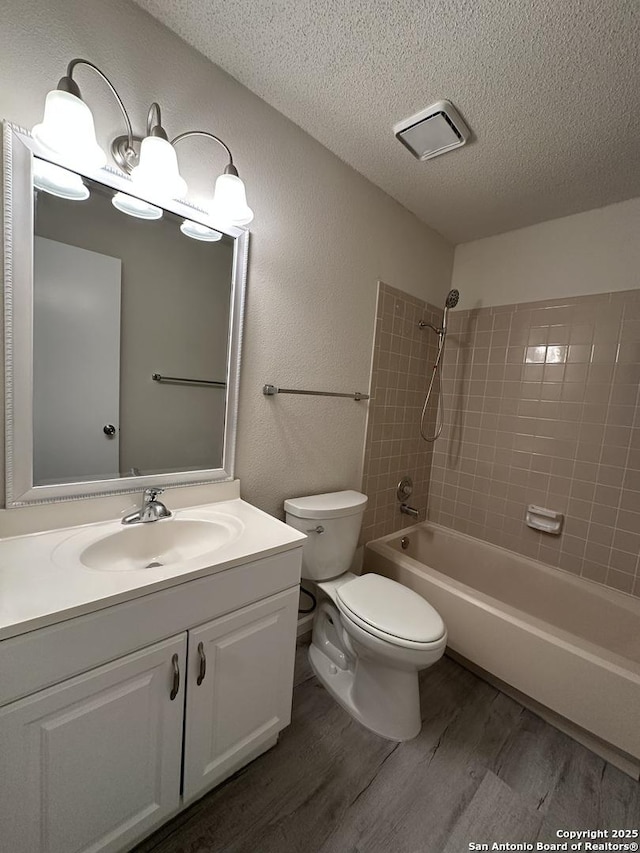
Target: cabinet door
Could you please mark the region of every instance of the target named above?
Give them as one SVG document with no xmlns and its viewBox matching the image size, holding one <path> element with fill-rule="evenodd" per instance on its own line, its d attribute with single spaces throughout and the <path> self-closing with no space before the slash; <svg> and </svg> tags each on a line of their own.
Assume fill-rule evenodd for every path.
<svg viewBox="0 0 640 853">
<path fill-rule="evenodd" d="M 182 683 L 173 701 L 170 697 L 174 682 L 174 661 L 182 678 L 185 671 L 186 633 L 76 677 L 0 709 L 0 849 L 13 853 L 69 853 L 119 851 L 179 808 L 180 772 L 184 690 Z"/>
<path fill-rule="evenodd" d="M 184 799 L 189 801 L 233 772 L 264 749 L 290 721 L 297 618 L 298 593 L 296 589 L 284 592 L 190 631 L 186 710 L 184 773 Z M 199 685 L 198 680 L 202 674 L 203 656 L 206 661 L 206 672 Z"/>
</svg>

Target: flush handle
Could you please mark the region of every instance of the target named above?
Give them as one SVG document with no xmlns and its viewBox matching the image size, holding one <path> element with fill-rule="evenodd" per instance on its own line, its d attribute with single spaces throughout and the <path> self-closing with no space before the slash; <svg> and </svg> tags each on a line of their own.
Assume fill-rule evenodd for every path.
<svg viewBox="0 0 640 853">
<path fill-rule="evenodd" d="M 178 693 L 180 684 L 180 679 L 179 662 L 178 654 L 174 654 L 171 660 L 173 671 L 172 688 L 170 694 L 170 700 L 174 701 Z"/>
<path fill-rule="evenodd" d="M 200 686 L 205 678 L 206 672 L 206 654 L 205 656 L 203 641 L 198 644 L 197 650 L 199 658 L 199 673 L 197 679 L 197 685 Z"/>
<path fill-rule="evenodd" d="M 308 529 L 305 532 L 308 534 L 314 533 L 319 535 L 325 533 L 325 528 L 321 525 L 319 525 L 314 528 Z"/>
</svg>

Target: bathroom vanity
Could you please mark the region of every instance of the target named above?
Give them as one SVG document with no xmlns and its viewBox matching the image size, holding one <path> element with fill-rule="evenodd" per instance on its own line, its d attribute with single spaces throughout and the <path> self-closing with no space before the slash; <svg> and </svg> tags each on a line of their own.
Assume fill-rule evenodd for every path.
<svg viewBox="0 0 640 853">
<path fill-rule="evenodd" d="M 242 501 L 234 472 L 243 313 L 249 233 L 240 226 L 211 225 L 208 214 L 183 201 L 139 199 L 130 177 L 112 167 L 89 168 L 55 156 L 23 129 L 3 123 L 2 208 L 4 227 L 5 479 L 0 514 L 0 849 L 9 853 L 121 853 L 274 743 L 290 716 L 303 535 Z M 170 516 L 153 521 L 139 512 L 141 494 L 166 489 Z M 79 191 L 62 192 L 45 176 L 62 178 Z"/>
<path fill-rule="evenodd" d="M 0 716 L 0 821 L 3 849 L 16 853 L 124 850 L 272 745 L 290 719 L 302 541 L 304 536 L 238 499 L 174 512 L 173 518 L 127 530 L 117 521 L 0 540 Z M 177 551 L 179 561 L 149 568 L 138 567 L 141 545 L 132 538 L 139 532 L 152 539 L 184 524 L 191 525 Z M 201 525 L 221 525 L 230 535 L 213 550 L 194 555 L 183 550 Z M 99 548 L 120 550 L 116 569 L 94 563 Z M 131 567 L 125 564 L 131 547 Z"/>
</svg>

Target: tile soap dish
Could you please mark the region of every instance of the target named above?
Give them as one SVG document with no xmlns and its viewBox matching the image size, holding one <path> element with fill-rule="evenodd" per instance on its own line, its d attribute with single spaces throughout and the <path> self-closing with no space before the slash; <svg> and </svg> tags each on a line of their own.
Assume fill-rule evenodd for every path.
<svg viewBox="0 0 640 853">
<path fill-rule="evenodd" d="M 532 528 L 549 534 L 558 535 L 561 531 L 564 518 L 563 514 L 552 510 L 534 505 L 529 505 L 527 508 L 525 519 L 527 525 Z"/>
</svg>

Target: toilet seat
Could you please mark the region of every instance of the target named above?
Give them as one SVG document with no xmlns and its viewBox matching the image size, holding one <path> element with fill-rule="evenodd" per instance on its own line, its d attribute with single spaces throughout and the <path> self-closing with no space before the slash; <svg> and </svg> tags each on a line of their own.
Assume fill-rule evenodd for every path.
<svg viewBox="0 0 640 853">
<path fill-rule="evenodd" d="M 367 574 L 343 584 L 336 590 L 335 601 L 342 614 L 366 632 L 393 645 L 410 649 L 425 650 L 441 644 L 446 635 L 444 624 L 436 610 L 418 594 L 394 581 L 376 574 Z"/>
</svg>

